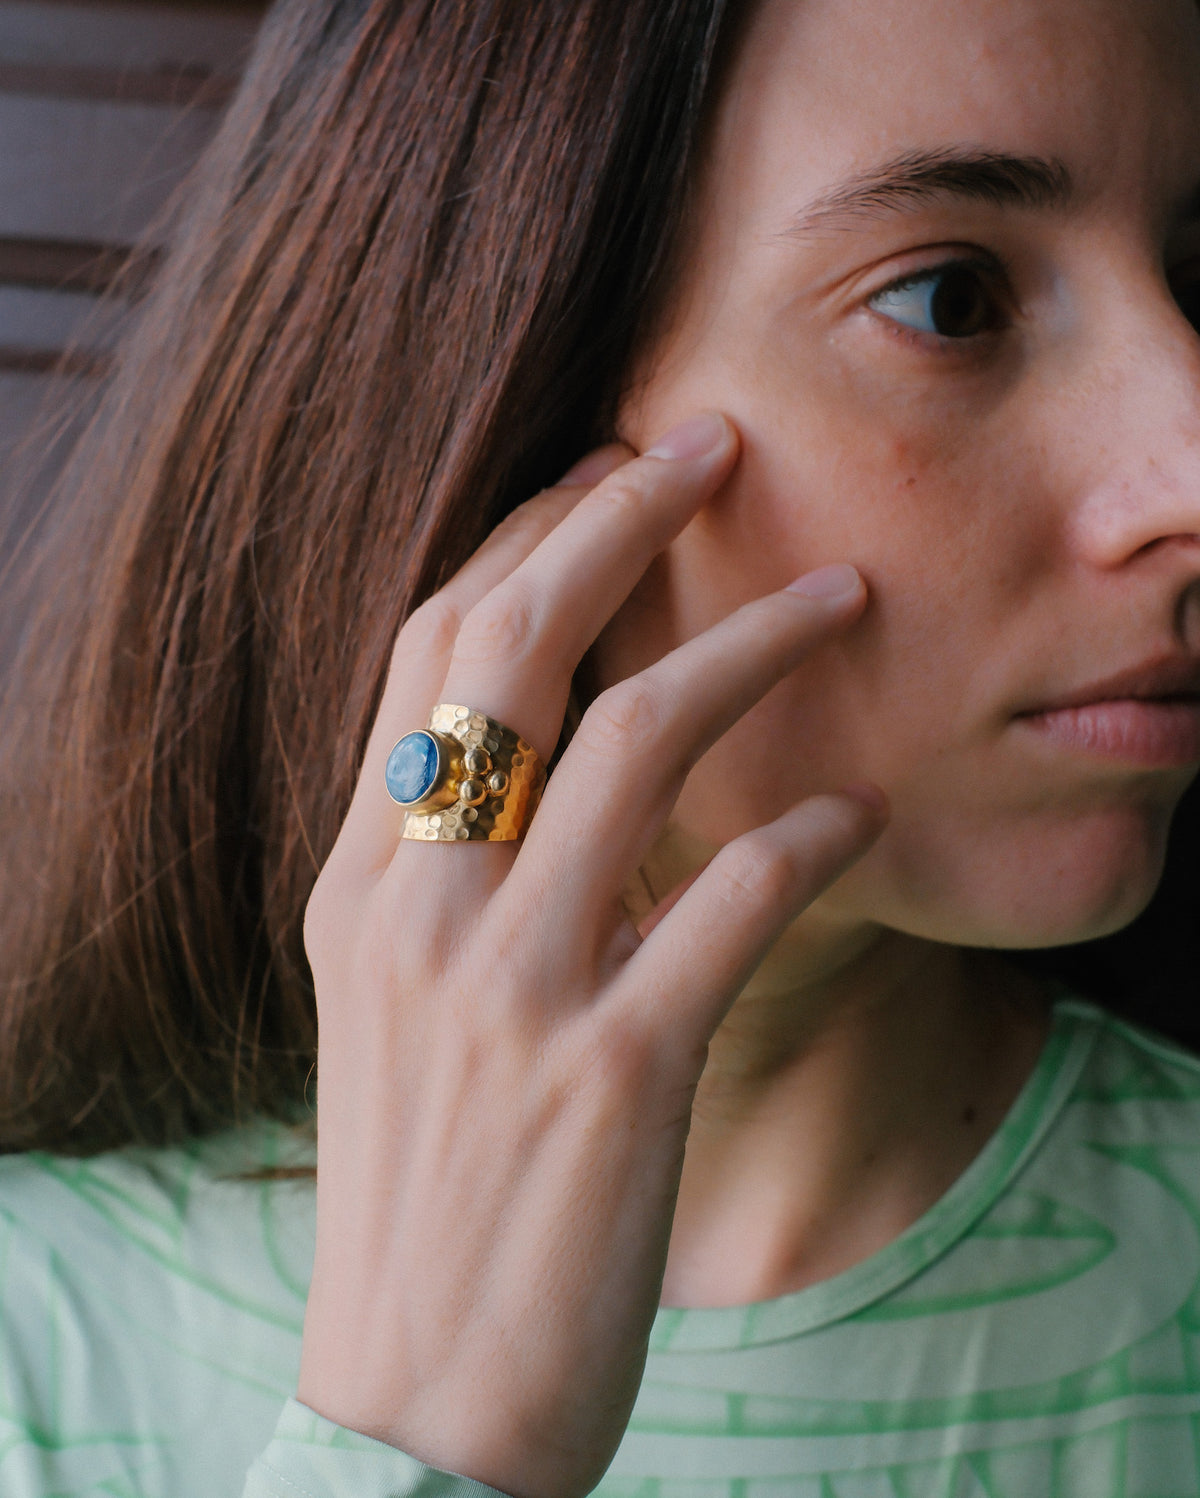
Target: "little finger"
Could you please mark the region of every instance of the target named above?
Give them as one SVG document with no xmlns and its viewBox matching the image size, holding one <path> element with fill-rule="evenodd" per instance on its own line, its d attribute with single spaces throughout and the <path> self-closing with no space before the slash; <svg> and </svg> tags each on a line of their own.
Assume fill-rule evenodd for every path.
<svg viewBox="0 0 1200 1498">
<path fill-rule="evenodd" d="M 627 963 L 614 987 L 613 1001 L 631 1008 L 631 1019 L 661 1021 L 666 1033 L 676 1034 L 683 1023 L 697 1046 L 707 1044 L 740 991 L 791 922 L 871 847 L 887 824 L 887 799 L 877 786 L 862 785 L 807 798 L 776 820 L 739 837 L 723 847 L 655 925 Z"/>
</svg>

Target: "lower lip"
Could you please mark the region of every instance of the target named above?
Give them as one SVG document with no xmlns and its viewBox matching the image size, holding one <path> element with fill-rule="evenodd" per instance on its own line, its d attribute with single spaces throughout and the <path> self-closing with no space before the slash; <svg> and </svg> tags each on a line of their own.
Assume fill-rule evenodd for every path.
<svg viewBox="0 0 1200 1498">
<path fill-rule="evenodd" d="M 1097 702 L 1081 706 L 1021 715 L 1018 721 L 1063 747 L 1148 768 L 1175 768 L 1200 763 L 1200 701 L 1123 699 Z"/>
</svg>

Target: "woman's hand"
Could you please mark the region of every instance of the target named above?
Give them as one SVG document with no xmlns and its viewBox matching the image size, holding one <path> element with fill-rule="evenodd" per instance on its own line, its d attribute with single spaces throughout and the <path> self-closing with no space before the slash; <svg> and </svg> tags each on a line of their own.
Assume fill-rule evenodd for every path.
<svg viewBox="0 0 1200 1498">
<path fill-rule="evenodd" d="M 593 702 L 554 774 L 523 844 L 401 842 L 402 811 L 385 794 L 383 767 L 391 745 L 441 701 L 466 703 L 518 731 L 546 758 L 557 741 L 576 664 L 650 564 L 727 477 L 736 459 L 736 434 L 720 417 L 689 422 L 639 459 L 615 447 L 514 513 L 447 587 L 412 615 L 398 636 L 389 679 L 350 813 L 309 905 L 306 932 L 320 1019 L 317 1248 L 305 1325 L 299 1398 L 326 1417 L 521 1498 L 566 1498 L 591 1491 L 613 1458 L 637 1394 L 662 1281 L 693 1096 L 713 1033 L 746 980 L 788 922 L 875 839 L 883 820 L 867 797 L 818 795 L 725 846 L 643 938 L 624 915 L 620 891 L 667 820 L 690 765 L 810 650 L 859 615 L 866 596 L 860 579 L 839 595 L 786 590 L 755 601 Z"/>
</svg>

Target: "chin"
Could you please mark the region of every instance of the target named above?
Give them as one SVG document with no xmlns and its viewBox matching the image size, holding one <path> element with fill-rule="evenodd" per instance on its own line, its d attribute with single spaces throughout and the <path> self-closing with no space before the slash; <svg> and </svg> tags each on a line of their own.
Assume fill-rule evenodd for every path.
<svg viewBox="0 0 1200 1498">
<path fill-rule="evenodd" d="M 1162 877 L 1171 810 L 1124 807 L 1053 825 L 999 829 L 987 837 L 945 838 L 934 851 L 926 845 L 921 859 L 916 848 L 888 850 L 886 832 L 879 846 L 839 884 L 869 883 L 875 889 L 844 893 L 874 898 L 876 921 L 915 936 L 951 945 L 1005 949 L 1031 949 L 1069 945 L 1109 935 L 1131 923 L 1148 905 Z"/>
</svg>

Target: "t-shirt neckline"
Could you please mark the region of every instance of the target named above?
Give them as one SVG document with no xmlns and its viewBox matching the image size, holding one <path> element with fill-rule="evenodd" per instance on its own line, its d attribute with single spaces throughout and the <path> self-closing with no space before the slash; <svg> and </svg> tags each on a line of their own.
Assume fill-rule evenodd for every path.
<svg viewBox="0 0 1200 1498">
<path fill-rule="evenodd" d="M 649 1354 L 734 1350 L 795 1337 L 850 1316 L 894 1292 L 948 1250 L 989 1209 L 1035 1151 L 1065 1105 L 1090 1054 L 1104 1016 L 1096 1007 L 1066 994 L 1052 1004 L 1050 1029 L 1036 1064 L 993 1136 L 949 1190 L 900 1236 L 870 1257 L 829 1279 L 778 1298 L 727 1307 L 659 1307 L 651 1332 Z"/>
</svg>

